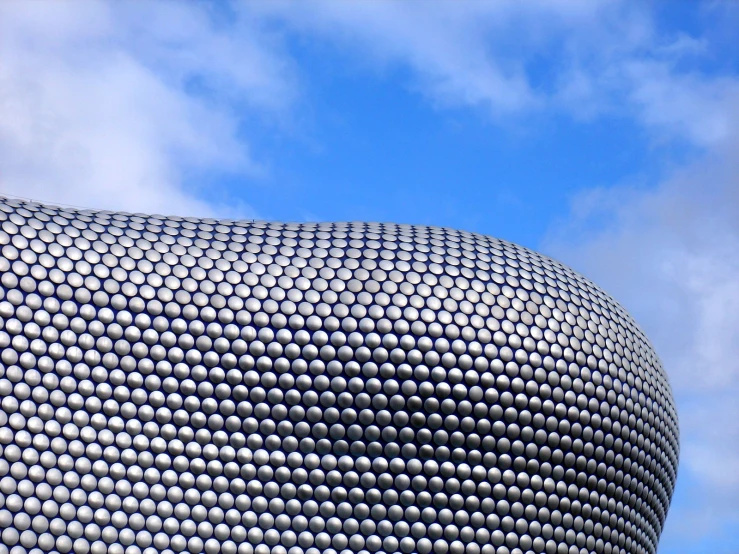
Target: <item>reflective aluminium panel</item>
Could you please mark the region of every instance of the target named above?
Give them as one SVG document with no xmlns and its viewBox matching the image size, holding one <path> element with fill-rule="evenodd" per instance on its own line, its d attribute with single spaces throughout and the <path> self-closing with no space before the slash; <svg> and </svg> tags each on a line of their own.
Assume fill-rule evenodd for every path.
<svg viewBox="0 0 739 554">
<path fill-rule="evenodd" d="M 445 228 L 372 223 L 287 223 L 231 221 L 67 209 L 0 197 L 0 553 L 152 554 L 158 552 L 293 554 L 372 552 L 498 554 L 655 553 L 675 484 L 678 459 L 678 421 L 667 377 L 647 338 L 623 308 L 594 284 L 556 261 L 500 239 Z"/>
</svg>

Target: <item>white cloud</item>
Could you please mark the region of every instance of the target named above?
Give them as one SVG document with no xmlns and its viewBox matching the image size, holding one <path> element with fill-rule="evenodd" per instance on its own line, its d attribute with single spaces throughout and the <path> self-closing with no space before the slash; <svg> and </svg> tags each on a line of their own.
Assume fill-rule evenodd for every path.
<svg viewBox="0 0 739 554">
<path fill-rule="evenodd" d="M 665 138 L 683 137 L 698 146 L 719 148 L 730 139 L 739 118 L 739 102 L 739 79 L 734 77 L 708 78 L 699 74 L 686 74 L 676 71 L 669 61 L 642 61 L 632 60 L 624 66 L 624 73 L 630 82 L 629 99 L 635 106 L 644 125 L 657 131 Z"/>
<path fill-rule="evenodd" d="M 283 30 L 333 44 L 352 64 L 382 73 L 399 67 L 408 75 L 406 84 L 438 108 L 473 107 L 494 120 L 520 122 L 520 118 L 539 113 L 562 113 L 578 119 L 590 119 L 607 113 L 635 119 L 662 140 L 682 139 L 704 147 L 725 140 L 729 131 L 725 114 L 738 90 L 736 80 L 729 78 L 706 82 L 702 74 L 688 72 L 679 64 L 711 54 L 708 40 L 681 32 L 666 35 L 657 27 L 647 6 L 606 0 L 471 2 L 430 1 L 422 4 L 394 1 L 357 3 L 322 0 L 309 2 L 279 1 L 243 5 L 241 9 L 252 17 L 275 22 Z"/>
<path fill-rule="evenodd" d="M 248 6 L 262 17 L 272 18 L 292 30 L 335 43 L 352 56 L 359 55 L 359 63 L 381 71 L 393 65 L 406 66 L 414 75 L 411 85 L 439 106 L 473 106 L 483 108 L 491 115 L 523 112 L 538 106 L 539 95 L 529 82 L 521 50 L 545 41 L 549 33 L 543 25 L 523 42 L 512 36 L 509 26 L 521 20 L 528 30 L 531 22 L 543 23 L 548 12 L 561 16 L 569 23 L 595 10 L 589 3 L 577 2 L 554 7 L 547 2 L 536 2 L 537 7 L 512 2 L 468 3 L 431 2 L 422 4 L 401 2 L 356 3 L 321 1 L 312 3 L 292 2 L 273 2 Z"/>
<path fill-rule="evenodd" d="M 307 3 L 290 1 L 248 4 L 249 11 L 260 17 L 273 20 L 293 32 L 333 43 L 355 63 L 381 71 L 399 66 L 409 73 L 408 85 L 439 107 L 474 107 L 496 120 L 554 109 L 576 114 L 596 112 L 613 106 L 613 94 L 621 91 L 622 64 L 643 47 L 652 45 L 655 31 L 644 9 L 606 0 L 557 2 L 552 0 L 481 2 L 456 2 L 434 1 L 422 3 L 391 1 L 371 3 L 335 2 L 328 0 Z M 690 39 L 680 35 L 671 45 L 676 51 L 690 48 Z"/>
<path fill-rule="evenodd" d="M 200 200 L 204 193 L 187 180 L 189 175 L 234 171 L 249 175 L 263 170 L 250 156 L 247 145 L 240 138 L 235 108 L 258 108 L 263 111 L 279 111 L 292 101 L 291 71 L 285 59 L 259 30 L 245 20 L 220 22 L 206 5 L 177 3 L 126 4 L 97 2 L 4 2 L 0 9 L 0 192 L 90 207 L 197 215 L 243 215 L 251 209 L 245 205 L 228 208 Z M 192 91 L 194 83 L 203 90 Z"/>
</svg>

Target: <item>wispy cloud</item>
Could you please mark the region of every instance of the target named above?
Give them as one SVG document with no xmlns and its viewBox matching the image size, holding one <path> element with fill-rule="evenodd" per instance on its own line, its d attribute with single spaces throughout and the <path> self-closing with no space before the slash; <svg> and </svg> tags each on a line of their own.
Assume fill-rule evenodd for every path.
<svg viewBox="0 0 739 554">
<path fill-rule="evenodd" d="M 480 109 L 482 117 L 518 121 L 533 114 L 561 113 L 578 119 L 590 119 L 606 114 L 635 119 L 647 129 L 670 140 L 683 139 L 704 146 L 723 140 L 728 132 L 726 114 L 737 91 L 736 78 L 706 80 L 701 73 L 688 70 L 685 62 L 710 54 L 708 40 L 681 32 L 666 34 L 658 28 L 647 6 L 606 0 L 557 2 L 549 0 L 451 3 L 442 1 L 415 3 L 392 1 L 356 4 L 321 0 L 309 3 L 279 0 L 267 3 L 247 4 L 244 10 L 256 18 L 274 23 L 283 31 L 334 44 L 354 64 L 380 73 L 401 67 L 407 76 L 406 85 L 438 108 L 460 107 Z"/>
<path fill-rule="evenodd" d="M 405 69 L 408 76 L 407 85 L 438 107 L 478 107 L 484 116 L 497 120 L 509 116 L 520 116 L 543 111 L 562 110 L 578 114 L 587 110 L 613 108 L 614 94 L 621 92 L 623 84 L 613 70 L 641 50 L 653 46 L 655 32 L 644 9 L 606 0 L 557 2 L 546 0 L 454 3 L 439 1 L 416 3 L 389 1 L 373 3 L 344 3 L 329 1 L 309 2 L 280 1 L 247 5 L 253 14 L 277 23 L 290 31 L 333 43 L 354 62 L 380 72 L 395 67 Z"/>
<path fill-rule="evenodd" d="M 98 2 L 4 2 L 0 7 L 0 191 L 59 202 L 127 210 L 190 214 L 242 215 L 250 209 L 247 205 L 227 209 L 199 199 L 205 195 L 187 176 L 231 172 L 253 175 L 264 169 L 250 155 L 248 145 L 240 136 L 238 109 L 281 110 L 293 100 L 292 73 L 288 61 L 264 33 L 245 19 L 221 18 L 204 4 L 164 3 L 131 4 Z"/>
</svg>

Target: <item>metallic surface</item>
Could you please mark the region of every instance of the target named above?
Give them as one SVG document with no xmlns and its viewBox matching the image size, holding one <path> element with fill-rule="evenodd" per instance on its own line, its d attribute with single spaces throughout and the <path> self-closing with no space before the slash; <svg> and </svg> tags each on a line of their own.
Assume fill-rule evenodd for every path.
<svg viewBox="0 0 739 554">
<path fill-rule="evenodd" d="M 370 223 L 295 224 L 225 221 L 66 209 L 0 198 L 0 552 L 152 553 L 160 552 L 292 554 L 328 552 L 513 553 L 655 553 L 675 483 L 678 458 L 678 422 L 666 375 L 646 337 L 623 309 L 597 286 L 555 261 L 505 241 L 444 228 Z"/>
</svg>

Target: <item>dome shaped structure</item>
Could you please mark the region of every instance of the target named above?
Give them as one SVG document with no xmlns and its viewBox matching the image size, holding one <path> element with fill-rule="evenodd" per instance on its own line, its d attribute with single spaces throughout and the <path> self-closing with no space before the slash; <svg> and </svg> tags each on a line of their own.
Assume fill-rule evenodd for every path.
<svg viewBox="0 0 739 554">
<path fill-rule="evenodd" d="M 678 460 L 677 416 L 667 377 L 648 339 L 622 307 L 594 284 L 556 261 L 506 241 L 445 228 L 371 223 L 283 223 L 216 220 L 68 209 L 0 198 L 0 553 L 150 554 L 168 552 L 243 554 L 394 553 L 476 554 L 655 553 L 674 487 Z"/>
</svg>

